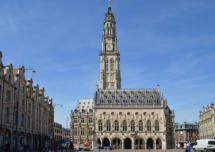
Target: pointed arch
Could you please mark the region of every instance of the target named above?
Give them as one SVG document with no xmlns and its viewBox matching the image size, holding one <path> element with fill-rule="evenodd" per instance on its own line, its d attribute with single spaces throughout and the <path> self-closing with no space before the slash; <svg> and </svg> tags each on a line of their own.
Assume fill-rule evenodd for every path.
<svg viewBox="0 0 215 152">
<path fill-rule="evenodd" d="M 147 122 L 147 131 L 151 131 L 151 121 L 149 119 Z"/>
<path fill-rule="evenodd" d="M 159 137 L 156 141 L 156 149 L 162 149 L 162 142 L 160 138 Z"/>
<path fill-rule="evenodd" d="M 127 131 L 127 124 L 126 120 L 123 120 L 123 125 L 122 123 L 123 129 L 123 131 Z"/>
<path fill-rule="evenodd" d="M 139 122 L 139 131 L 143 131 L 143 123 L 141 119 Z"/>
<path fill-rule="evenodd" d="M 103 131 L 103 129 L 102 120 L 99 120 L 98 125 L 98 129 L 99 131 Z"/>
<path fill-rule="evenodd" d="M 114 71 L 114 61 L 112 57 L 110 60 L 110 71 Z"/>
<path fill-rule="evenodd" d="M 115 131 L 119 131 L 119 122 L 116 120 L 115 119 L 114 126 Z"/>
<path fill-rule="evenodd" d="M 135 130 L 135 121 L 133 119 L 131 122 L 131 131 L 134 132 Z"/>
<path fill-rule="evenodd" d="M 106 131 L 111 131 L 111 124 L 110 120 L 107 120 L 106 125 Z"/>
<path fill-rule="evenodd" d="M 155 122 L 155 131 L 159 131 L 159 121 L 157 119 Z"/>
<path fill-rule="evenodd" d="M 105 63 L 105 70 L 106 72 L 110 69 L 108 67 L 109 63 L 108 65 L 108 60 L 106 58 Z"/>
</svg>

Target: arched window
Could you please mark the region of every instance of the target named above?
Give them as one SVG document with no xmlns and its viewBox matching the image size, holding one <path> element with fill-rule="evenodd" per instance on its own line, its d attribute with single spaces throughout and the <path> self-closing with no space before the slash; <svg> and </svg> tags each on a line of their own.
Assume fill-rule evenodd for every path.
<svg viewBox="0 0 215 152">
<path fill-rule="evenodd" d="M 108 71 L 108 60 L 105 60 L 105 71 Z"/>
<path fill-rule="evenodd" d="M 114 125 L 115 131 L 119 131 L 119 124 L 117 120 L 114 122 Z"/>
<path fill-rule="evenodd" d="M 135 130 L 135 123 L 133 119 L 131 122 L 131 131 L 134 132 Z"/>
<path fill-rule="evenodd" d="M 127 124 L 125 119 L 123 122 L 123 131 L 127 131 Z"/>
<path fill-rule="evenodd" d="M 139 124 L 139 131 L 143 131 L 143 123 L 140 119 Z"/>
<path fill-rule="evenodd" d="M 112 58 L 110 61 L 110 71 L 114 71 L 114 62 Z"/>
<path fill-rule="evenodd" d="M 159 131 L 159 123 L 157 119 L 155 122 L 155 131 Z"/>
<path fill-rule="evenodd" d="M 100 119 L 98 125 L 98 130 L 101 131 L 103 130 L 102 121 Z"/>
<path fill-rule="evenodd" d="M 110 120 L 107 120 L 106 129 L 106 131 L 111 131 L 111 125 Z"/>
<path fill-rule="evenodd" d="M 151 131 L 151 121 L 149 119 L 147 122 L 147 131 Z"/>
</svg>

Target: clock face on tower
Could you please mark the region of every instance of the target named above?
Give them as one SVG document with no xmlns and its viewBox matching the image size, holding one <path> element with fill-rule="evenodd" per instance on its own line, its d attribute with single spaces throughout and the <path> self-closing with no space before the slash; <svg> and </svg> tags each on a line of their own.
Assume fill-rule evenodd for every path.
<svg viewBox="0 0 215 152">
<path fill-rule="evenodd" d="M 107 44 L 106 47 L 107 50 L 109 51 L 113 50 L 113 44 Z"/>
</svg>

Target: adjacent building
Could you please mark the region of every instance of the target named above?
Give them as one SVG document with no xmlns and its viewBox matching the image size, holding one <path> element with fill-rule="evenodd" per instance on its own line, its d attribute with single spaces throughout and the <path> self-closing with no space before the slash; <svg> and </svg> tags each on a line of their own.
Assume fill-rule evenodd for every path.
<svg viewBox="0 0 215 152">
<path fill-rule="evenodd" d="M 74 146 L 77 147 L 81 145 L 85 142 L 90 142 L 94 141 L 93 130 L 94 132 L 94 103 L 93 99 L 80 99 L 74 111 L 71 111 L 71 141 L 72 141 Z"/>
<path fill-rule="evenodd" d="M 99 84 L 98 85 L 93 99 L 89 99 L 92 101 L 92 109 L 83 106 L 85 102 L 82 104 L 80 100 L 75 110 L 71 112 L 71 137 L 75 147 L 86 141 L 95 141 L 97 148 L 101 146 L 103 147 L 112 146 L 119 149 L 168 149 L 175 148 L 175 141 L 174 136 L 175 128 L 174 119 L 175 115 L 173 110 L 171 110 L 167 104 L 167 100 L 165 99 L 160 91 L 160 86 L 150 89 L 122 89 L 121 86 L 120 61 L 120 53 L 117 46 L 116 25 L 115 17 L 111 9 L 111 3 L 109 0 L 109 5 L 107 13 L 105 15 L 102 43 L 102 49 L 99 53 L 100 59 Z M 88 131 L 92 129 L 92 134 Z"/>
<path fill-rule="evenodd" d="M 199 139 L 199 126 L 197 122 L 191 123 L 184 122 L 182 123 L 176 123 L 175 126 L 176 126 L 175 133 L 176 147 L 179 148 L 184 148 L 186 147 L 186 143 L 190 142 L 195 141 L 198 139 Z"/>
<path fill-rule="evenodd" d="M 18 68 L 13 68 L 12 64 L 4 65 L 2 63 L 2 54 L 0 51 L 0 146 L 5 144 L 10 143 L 12 149 L 19 149 L 23 145 L 28 144 L 32 150 L 37 150 L 47 144 L 51 142 L 52 129 L 52 125 L 54 118 L 53 111 L 52 99 L 45 95 L 45 88 L 40 88 L 38 84 L 33 85 L 33 80 L 31 79 L 26 80 L 25 75 L 25 69 L 23 65 Z"/>
<path fill-rule="evenodd" d="M 202 111 L 200 111 L 199 120 L 199 135 L 200 139 L 211 139 L 215 138 L 215 103 L 211 103 L 210 105 L 204 106 Z"/>
<path fill-rule="evenodd" d="M 71 139 L 70 134 L 70 129 L 68 128 L 62 128 L 62 139 L 67 142 L 70 142 Z"/>
<path fill-rule="evenodd" d="M 60 123 L 54 122 L 54 141 L 57 143 L 61 142 L 63 136 L 62 131 L 62 125 Z"/>
</svg>

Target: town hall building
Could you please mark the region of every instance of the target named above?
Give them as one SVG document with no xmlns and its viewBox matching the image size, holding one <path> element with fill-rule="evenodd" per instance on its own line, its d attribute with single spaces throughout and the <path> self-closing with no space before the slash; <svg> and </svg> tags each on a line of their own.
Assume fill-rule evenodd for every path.
<svg viewBox="0 0 215 152">
<path fill-rule="evenodd" d="M 100 59 L 99 84 L 96 87 L 96 91 L 93 99 L 84 100 L 86 103 L 83 102 L 83 99 L 79 101 L 77 107 L 71 111 L 71 139 L 75 147 L 77 147 L 87 141 L 95 143 L 96 147 L 107 147 L 111 146 L 120 149 L 170 149 L 175 147 L 174 138 L 174 130 L 175 126 L 174 121 L 175 113 L 167 106 L 167 101 L 161 94 L 159 85 L 153 89 L 122 89 L 121 86 L 120 61 L 120 53 L 117 46 L 116 23 L 113 12 L 111 10 L 111 3 L 109 0 L 109 5 L 107 13 L 105 15 L 102 44 L 102 49 L 99 53 Z M 79 104 L 86 105 L 91 105 L 89 106 L 78 106 Z"/>
</svg>

